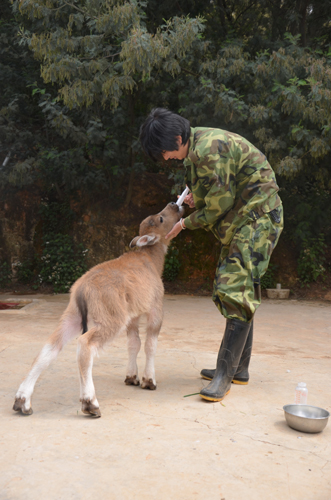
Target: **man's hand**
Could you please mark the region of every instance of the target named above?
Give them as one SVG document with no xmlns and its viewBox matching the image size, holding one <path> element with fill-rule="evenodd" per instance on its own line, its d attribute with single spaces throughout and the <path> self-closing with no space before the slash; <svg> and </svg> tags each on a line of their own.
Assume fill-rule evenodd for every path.
<svg viewBox="0 0 331 500">
<path fill-rule="evenodd" d="M 187 195 L 184 199 L 184 203 L 188 204 L 190 208 L 195 208 L 195 205 L 193 199 L 193 194 L 191 193 Z"/>
<path fill-rule="evenodd" d="M 180 221 L 176 223 L 172 229 L 165 237 L 165 239 L 172 239 L 176 237 L 182 230 L 181 222 Z"/>
</svg>

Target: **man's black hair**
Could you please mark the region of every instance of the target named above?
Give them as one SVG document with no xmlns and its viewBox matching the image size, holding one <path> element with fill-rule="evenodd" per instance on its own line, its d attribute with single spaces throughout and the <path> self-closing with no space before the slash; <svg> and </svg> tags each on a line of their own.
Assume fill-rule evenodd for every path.
<svg viewBox="0 0 331 500">
<path fill-rule="evenodd" d="M 190 135 L 190 122 L 181 116 L 163 108 L 154 108 L 150 113 L 140 129 L 140 139 L 143 149 L 155 162 L 163 159 L 162 154 L 166 151 L 174 151 L 179 149 L 177 136 L 181 136 L 183 146 L 188 142 Z"/>
</svg>

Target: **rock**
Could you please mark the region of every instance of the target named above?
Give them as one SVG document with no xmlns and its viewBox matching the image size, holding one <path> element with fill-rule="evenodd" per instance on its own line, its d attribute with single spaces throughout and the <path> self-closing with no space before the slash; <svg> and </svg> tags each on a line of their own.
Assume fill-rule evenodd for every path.
<svg viewBox="0 0 331 500">
<path fill-rule="evenodd" d="M 289 299 L 290 289 L 267 289 L 267 294 L 268 298 L 273 299 Z"/>
</svg>

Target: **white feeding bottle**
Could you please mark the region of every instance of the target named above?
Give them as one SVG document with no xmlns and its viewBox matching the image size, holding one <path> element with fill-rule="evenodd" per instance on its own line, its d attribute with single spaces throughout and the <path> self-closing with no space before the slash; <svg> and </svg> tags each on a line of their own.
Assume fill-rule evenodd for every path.
<svg viewBox="0 0 331 500">
<path fill-rule="evenodd" d="M 306 386 L 306 383 L 300 382 L 297 386 L 295 390 L 295 404 L 307 404 L 308 390 Z"/>
<path fill-rule="evenodd" d="M 185 198 L 189 192 L 189 188 L 187 186 L 186 188 L 183 192 L 178 199 L 176 203 L 179 207 L 182 205 Z"/>
</svg>

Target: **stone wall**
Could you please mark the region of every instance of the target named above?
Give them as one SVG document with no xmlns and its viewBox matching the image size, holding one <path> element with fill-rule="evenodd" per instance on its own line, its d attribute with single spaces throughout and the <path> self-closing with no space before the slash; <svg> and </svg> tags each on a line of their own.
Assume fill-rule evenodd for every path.
<svg viewBox="0 0 331 500">
<path fill-rule="evenodd" d="M 166 175 L 147 173 L 136 179 L 134 191 L 129 206 L 120 203 L 116 196 L 100 194 L 100 198 L 87 200 L 82 195 L 73 197 L 70 204 L 74 214 L 73 235 L 75 240 L 89 249 L 88 262 L 90 266 L 121 255 L 127 249 L 132 238 L 138 234 L 140 222 L 149 215 L 157 213 L 170 201 L 174 201 L 176 197 L 170 194 L 172 182 L 168 180 Z M 23 190 L 14 194 L 2 194 L 1 198 L 6 200 L 0 204 L 0 261 L 5 260 L 12 263 L 25 260 L 32 257 L 34 253 L 42 254 L 42 224 L 39 213 L 39 208 L 42 201 L 41 195 L 35 190 Z"/>
<path fill-rule="evenodd" d="M 140 223 L 146 216 L 160 212 L 169 201 L 176 201 L 176 196 L 170 195 L 172 183 L 165 174 L 146 173 L 136 178 L 133 194 L 129 206 L 125 206 L 115 195 L 100 193 L 100 199 L 86 199 L 78 194 L 71 201 L 71 207 L 74 212 L 73 236 L 75 240 L 89 250 L 87 259 L 88 267 L 119 256 L 128 250 L 131 239 L 138 234 Z M 40 219 L 39 210 L 42 199 L 37 189 L 29 191 L 25 190 L 5 197 L 5 202 L 0 203 L 0 262 L 4 260 L 13 263 L 30 259 L 35 253 L 42 255 L 42 223 Z M 220 251 L 220 245 L 211 233 L 202 230 L 190 231 L 186 230 L 173 242 L 179 250 L 180 270 L 179 279 L 185 282 L 195 281 L 204 284 L 210 290 Z M 282 238 L 272 257 L 272 262 L 277 264 L 277 281 L 282 283 L 282 287 L 291 287 L 297 283 L 296 258 L 289 244 Z"/>
</svg>

